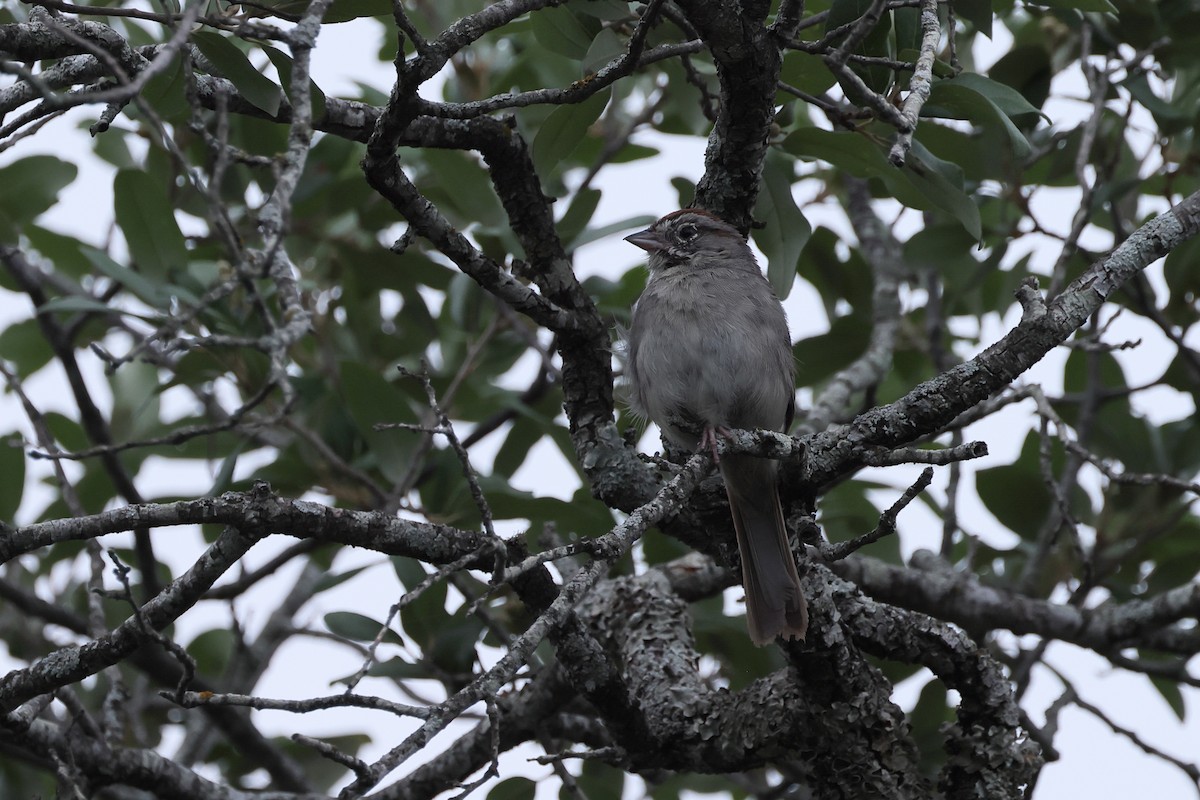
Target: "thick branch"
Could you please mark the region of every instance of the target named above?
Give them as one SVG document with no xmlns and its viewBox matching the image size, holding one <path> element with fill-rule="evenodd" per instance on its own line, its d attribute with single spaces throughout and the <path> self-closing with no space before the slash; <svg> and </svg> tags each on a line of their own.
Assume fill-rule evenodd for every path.
<svg viewBox="0 0 1200 800">
<path fill-rule="evenodd" d="M 482 534 L 430 523 L 415 522 L 376 512 L 360 512 L 274 496 L 266 488 L 247 493 L 228 492 L 220 496 L 172 503 L 131 505 L 84 517 L 53 520 L 20 528 L 0 540 L 0 563 L 36 549 L 60 542 L 82 540 L 143 527 L 164 527 L 192 524 L 213 523 L 239 526 L 242 530 L 259 534 L 279 533 L 366 548 L 391 555 L 405 555 L 436 564 L 448 563 L 480 549 L 486 540 Z"/>
<path fill-rule="evenodd" d="M 961 698 L 956 710 L 958 720 L 946 733 L 945 749 L 948 757 L 939 777 L 939 787 L 947 798 L 987 797 L 996 800 L 1021 798 L 1040 758 L 1036 745 L 1027 739 L 1020 727 L 1019 710 L 1008 679 L 1002 668 L 960 631 L 934 617 L 915 614 L 863 599 L 855 586 L 840 586 L 842 618 L 858 647 L 878 657 L 926 666 L 950 689 L 956 690 Z"/>
<path fill-rule="evenodd" d="M 680 0 L 678 4 L 709 47 L 715 60 L 720 87 L 720 105 L 705 155 L 705 174 L 697 186 L 695 204 L 717 214 L 746 234 L 752 226 L 752 212 L 758 192 L 769 135 L 774 118 L 774 100 L 782 59 L 777 41 L 763 25 L 738 3 L 706 0 Z"/>
<path fill-rule="evenodd" d="M 65 733 L 53 723 L 36 719 L 27 729 L 19 733 L 13 733 L 0 728 L 0 741 L 9 740 L 44 753 L 55 753 L 61 758 L 67 758 L 98 787 L 113 784 L 136 787 L 151 792 L 160 797 L 175 797 L 193 800 L 328 800 L 327 795 L 278 791 L 241 791 L 206 779 L 173 761 L 150 750 L 112 747 L 100 742 Z"/>
<path fill-rule="evenodd" d="M 268 772 L 277 787 L 291 791 L 305 791 L 308 787 L 302 768 L 255 727 L 246 711 L 232 707 L 204 706 L 201 711 L 224 735 L 233 746 Z M 0 579 L 0 598 L 26 615 L 85 636 L 88 632 L 87 619 L 61 606 L 47 602 Z M 178 661 L 158 648 L 145 647 L 137 650 L 126 663 L 130 663 L 161 687 L 175 687 L 179 684 L 181 669 Z M 194 678 L 189 685 L 193 691 L 213 691 L 215 687 L 202 678 Z"/>
<path fill-rule="evenodd" d="M 483 721 L 473 730 L 406 777 L 372 795 L 373 800 L 423 800 L 455 788 L 490 760 L 492 732 L 488 721 Z M 502 695 L 497 700 L 499 715 L 499 752 L 506 752 L 522 742 L 537 738 L 547 719 L 574 696 L 572 689 L 564 680 L 559 670 L 550 668 L 522 690 Z"/>
<path fill-rule="evenodd" d="M 859 585 L 866 593 L 879 600 L 951 621 L 974 633 L 1006 628 L 1016 634 L 1034 634 L 1102 651 L 1118 646 L 1140 646 L 1190 654 L 1200 651 L 1200 637 L 1166 627 L 1175 622 L 1200 617 L 1200 584 L 1187 584 L 1147 600 L 1135 600 L 1088 609 L 1027 597 L 983 584 L 974 575 L 943 568 L 927 556 L 913 556 L 919 568 L 890 565 L 875 559 L 859 556 L 830 566 L 833 571 Z"/>
<path fill-rule="evenodd" d="M 919 385 L 898 401 L 868 411 L 848 425 L 835 426 L 811 438 L 807 464 L 813 484 L 823 485 L 856 468 L 861 462 L 855 454 L 870 446 L 896 447 L 946 427 L 959 415 L 1005 387 L 1054 348 L 1068 339 L 1124 282 L 1200 231 L 1200 191 L 1143 225 L 1109 255 L 1094 264 L 1048 305 L 1046 313 L 1022 321 L 1007 335 L 974 358 Z"/>
<path fill-rule="evenodd" d="M 928 798 L 901 712 L 889 701 L 890 686 L 852 648 L 848 648 L 836 625 L 827 627 L 824 640 L 795 651 L 792 667 L 759 680 L 740 692 L 713 689 L 699 674 L 687 607 L 661 572 L 653 571 L 639 577 L 617 579 L 601 585 L 580 610 L 619 668 L 642 734 L 631 739 L 632 720 L 607 720 L 628 732 L 617 740 L 634 768 L 683 770 L 707 773 L 736 772 L 783 761 L 794 762 L 796 771 L 825 798 Z M 819 584 L 805 580 L 811 596 L 820 594 Z"/>
<path fill-rule="evenodd" d="M 865 352 L 832 378 L 816 397 L 807 417 L 798 432 L 805 433 L 822 430 L 835 420 L 849 416 L 851 401 L 855 395 L 882 381 L 891 368 L 896 336 L 900 326 L 901 308 L 899 293 L 903 258 L 900 245 L 871 207 L 867 181 L 847 176 L 848 214 L 860 242 L 861 250 L 871 269 L 873 283 L 871 336 Z"/>
<path fill-rule="evenodd" d="M 258 538 L 228 527 L 197 561 L 195 565 L 142 607 L 139 614 L 131 617 L 106 636 L 77 647 L 65 647 L 40 659 L 28 668 L 11 671 L 0 679 L 0 709 L 7 711 L 32 698 L 78 681 L 126 658 L 144 644 L 154 638 L 153 633 L 167 626 L 195 604 L 207 589 L 248 551 Z"/>
</svg>

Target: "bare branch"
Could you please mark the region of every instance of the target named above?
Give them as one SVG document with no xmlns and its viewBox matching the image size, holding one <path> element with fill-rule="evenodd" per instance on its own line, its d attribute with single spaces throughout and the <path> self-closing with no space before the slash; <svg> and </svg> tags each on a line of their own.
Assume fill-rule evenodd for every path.
<svg viewBox="0 0 1200 800">
<path fill-rule="evenodd" d="M 888 159 L 895 167 L 902 167 L 911 148 L 913 134 L 916 128 L 921 109 L 929 97 L 932 86 L 932 70 L 936 55 L 936 49 L 941 33 L 937 12 L 938 0 L 922 0 L 920 14 L 922 37 L 919 57 L 909 87 L 909 93 L 900 112 L 908 128 L 901 130 L 889 153 Z M 954 23 L 951 19 L 950 25 L 952 32 Z"/>
<path fill-rule="evenodd" d="M 871 531 L 852 540 L 822 547 L 822 556 L 828 561 L 837 561 L 845 558 L 865 546 L 873 543 L 884 537 L 895 533 L 898 514 L 932 483 L 933 467 L 927 467 L 920 476 L 887 511 L 881 515 L 877 526 Z"/>
</svg>

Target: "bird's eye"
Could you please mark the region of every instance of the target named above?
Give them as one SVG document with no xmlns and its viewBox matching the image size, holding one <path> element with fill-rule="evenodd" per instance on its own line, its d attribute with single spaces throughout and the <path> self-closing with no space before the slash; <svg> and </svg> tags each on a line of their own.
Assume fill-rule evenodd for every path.
<svg viewBox="0 0 1200 800">
<path fill-rule="evenodd" d="M 678 231 L 679 238 L 683 241 L 689 241 L 695 238 L 698 233 L 698 228 L 693 224 L 689 223 L 681 226 Z"/>
</svg>

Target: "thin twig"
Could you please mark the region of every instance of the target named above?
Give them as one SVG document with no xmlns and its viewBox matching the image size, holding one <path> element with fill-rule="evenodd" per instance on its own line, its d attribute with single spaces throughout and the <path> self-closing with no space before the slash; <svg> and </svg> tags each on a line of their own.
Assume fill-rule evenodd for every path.
<svg viewBox="0 0 1200 800">
<path fill-rule="evenodd" d="M 296 733 L 291 736 L 292 741 L 306 746 L 314 750 L 323 757 L 345 767 L 353 772 L 361 779 L 369 774 L 370 768 L 365 762 L 342 751 L 331 744 L 302 734 Z"/>
<path fill-rule="evenodd" d="M 528 760 L 541 764 L 550 764 L 559 763 L 568 759 L 593 760 L 609 764 L 623 764 L 628 762 L 627 757 L 622 749 L 614 746 L 587 750 L 569 751 L 532 757 Z"/>
<path fill-rule="evenodd" d="M 922 38 L 919 55 L 909 87 L 909 92 L 902 107 L 901 114 L 908 126 L 906 130 L 900 130 L 888 156 L 890 162 L 897 167 L 903 166 L 912 144 L 913 135 L 916 129 L 921 109 L 929 98 L 932 86 L 932 70 L 935 60 L 937 44 L 941 34 L 937 11 L 938 0 L 922 0 L 920 15 Z"/>
<path fill-rule="evenodd" d="M 907 463 L 915 463 L 937 465 L 946 465 L 987 456 L 988 452 L 987 443 L 980 441 L 973 441 L 955 446 L 936 450 L 916 448 L 876 449 L 863 451 L 863 465 L 877 467 L 892 466 Z"/>
<path fill-rule="evenodd" d="M 491 758 L 488 767 L 478 779 L 466 784 L 460 784 L 461 792 L 452 799 L 454 800 L 464 800 L 475 790 L 494 777 L 499 776 L 500 728 L 500 716 L 498 706 L 494 697 L 488 697 L 484 700 L 486 708 Z"/>
<path fill-rule="evenodd" d="M 185 708 L 193 708 L 218 705 L 243 707 L 261 710 L 271 710 L 302 714 L 312 711 L 346 707 L 386 711 L 401 717 L 428 718 L 434 711 L 429 708 L 401 704 L 378 697 L 348 693 L 303 699 L 276 699 L 232 693 L 200 692 L 188 691 L 178 695 L 165 691 L 158 694 Z"/>
<path fill-rule="evenodd" d="M 109 549 L 108 554 L 113 564 L 113 572 L 122 586 L 120 595 L 131 607 L 133 617 L 144 634 L 155 641 L 174 657 L 181 667 L 181 674 L 174 694 L 176 698 L 182 697 L 195 676 L 196 662 L 183 647 L 151 626 L 143 616 L 142 609 L 133 598 L 129 577 L 130 568 L 123 564 L 115 552 Z"/>
<path fill-rule="evenodd" d="M 821 553 L 828 562 L 842 560 L 859 549 L 896 532 L 897 515 L 931 484 L 934 472 L 933 467 L 927 467 L 920 476 L 887 511 L 882 514 L 876 527 L 871 531 L 847 542 L 821 546 Z"/>
</svg>

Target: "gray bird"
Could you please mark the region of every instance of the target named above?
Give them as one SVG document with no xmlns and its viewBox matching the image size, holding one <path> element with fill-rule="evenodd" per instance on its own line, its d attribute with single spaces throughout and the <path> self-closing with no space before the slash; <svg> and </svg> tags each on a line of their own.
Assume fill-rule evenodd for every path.
<svg viewBox="0 0 1200 800">
<path fill-rule="evenodd" d="M 638 413 L 656 422 L 672 442 L 685 449 L 710 448 L 716 461 L 716 437 L 735 429 L 787 430 L 794 411 L 794 365 L 785 313 L 743 237 L 728 223 L 701 209 L 685 209 L 666 215 L 649 228 L 624 238 L 649 253 L 649 283 L 635 306 L 628 341 L 627 375 L 631 406 Z M 803 639 L 808 625 L 807 607 L 789 545 L 777 488 L 777 463 L 748 455 L 728 455 L 717 461 L 726 487 L 741 557 L 750 637 L 757 646 L 769 643 L 777 636 Z"/>
</svg>

